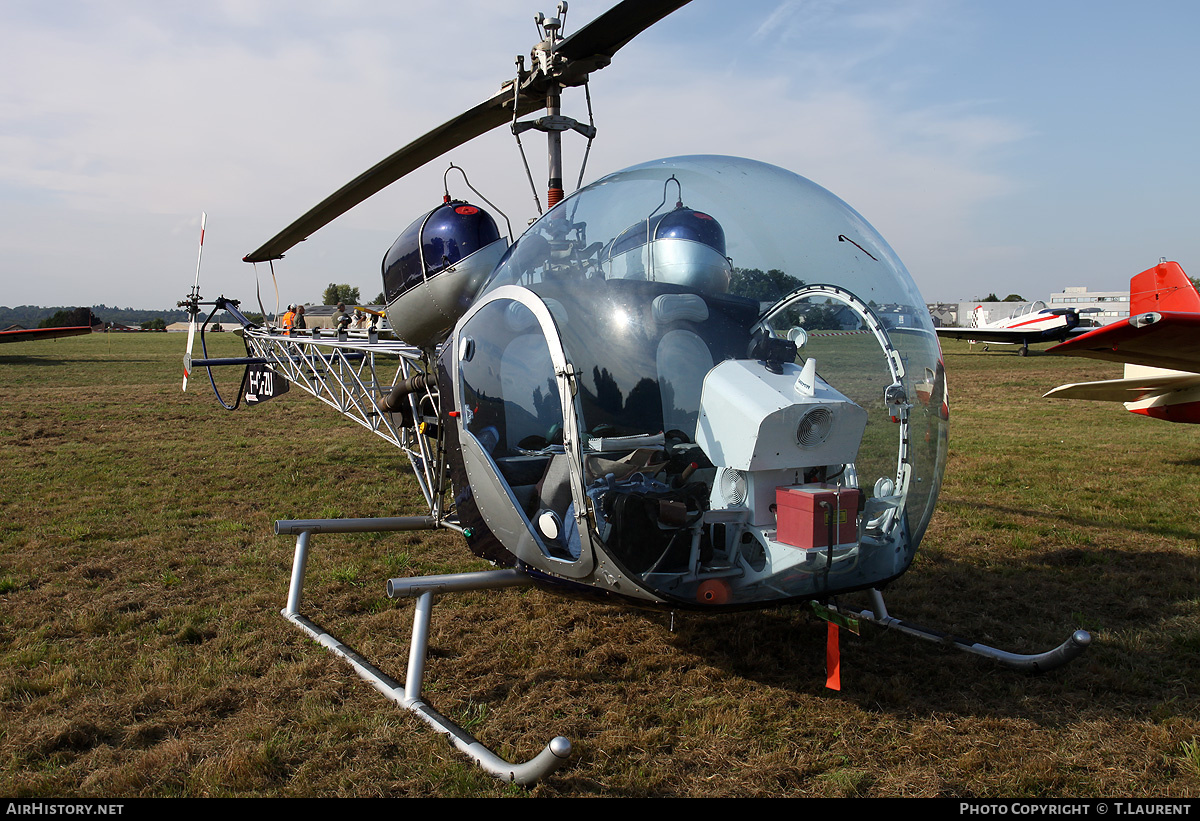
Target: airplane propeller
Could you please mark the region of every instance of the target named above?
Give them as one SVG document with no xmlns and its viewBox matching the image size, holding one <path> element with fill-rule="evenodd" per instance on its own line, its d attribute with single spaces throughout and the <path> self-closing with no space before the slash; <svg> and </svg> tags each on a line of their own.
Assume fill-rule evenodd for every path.
<svg viewBox="0 0 1200 821">
<path fill-rule="evenodd" d="M 411 142 L 339 189 L 253 252 L 242 258 L 249 263 L 280 259 L 286 251 L 344 213 L 421 166 L 484 133 L 545 106 L 554 110 L 560 87 L 582 85 L 591 72 L 607 66 L 617 51 L 641 32 L 690 0 L 623 0 L 570 36 L 557 41 L 553 36 L 534 48 L 534 65 L 528 70 L 518 69 L 518 78 L 507 82 L 497 94 Z M 566 10 L 566 3 L 559 3 L 560 13 Z"/>
</svg>

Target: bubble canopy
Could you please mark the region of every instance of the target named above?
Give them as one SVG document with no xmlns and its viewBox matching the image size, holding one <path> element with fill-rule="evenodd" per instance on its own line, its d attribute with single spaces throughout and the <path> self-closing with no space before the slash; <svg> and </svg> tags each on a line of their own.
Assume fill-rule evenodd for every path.
<svg viewBox="0 0 1200 821">
<path fill-rule="evenodd" d="M 464 462 L 484 521 L 517 559 L 555 575 L 604 583 L 625 596 L 673 606 L 746 606 L 783 599 L 817 597 L 883 583 L 906 570 L 932 512 L 944 464 L 947 409 L 940 351 L 922 298 L 892 249 L 858 213 L 819 185 L 776 166 L 730 157 L 698 156 L 653 161 L 605 177 L 570 196 L 536 222 L 511 248 L 454 332 Z"/>
</svg>

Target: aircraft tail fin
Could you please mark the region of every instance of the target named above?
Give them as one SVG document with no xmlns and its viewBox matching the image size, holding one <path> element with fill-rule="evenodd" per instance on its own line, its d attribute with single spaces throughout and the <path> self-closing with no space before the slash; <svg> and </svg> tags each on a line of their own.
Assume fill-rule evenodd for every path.
<svg viewBox="0 0 1200 821">
<path fill-rule="evenodd" d="M 1160 264 L 1133 277 L 1130 284 L 1130 317 L 1143 313 L 1169 311 L 1195 313 L 1200 313 L 1200 295 L 1191 281 L 1178 263 L 1163 260 Z"/>
</svg>

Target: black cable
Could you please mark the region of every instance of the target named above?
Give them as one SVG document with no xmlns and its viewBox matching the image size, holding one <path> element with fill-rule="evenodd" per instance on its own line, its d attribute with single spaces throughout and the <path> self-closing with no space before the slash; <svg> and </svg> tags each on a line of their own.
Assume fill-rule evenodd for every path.
<svg viewBox="0 0 1200 821">
<path fill-rule="evenodd" d="M 223 408 L 229 411 L 235 410 L 239 407 L 242 395 L 244 395 L 249 373 L 250 365 L 246 364 L 238 391 L 238 395 L 233 405 L 228 405 L 222 397 L 216 384 L 213 375 L 211 366 L 206 366 L 207 371 L 214 394 Z M 218 302 L 205 320 L 201 327 L 200 337 L 204 358 L 208 360 L 205 338 L 205 330 L 222 305 Z"/>
</svg>

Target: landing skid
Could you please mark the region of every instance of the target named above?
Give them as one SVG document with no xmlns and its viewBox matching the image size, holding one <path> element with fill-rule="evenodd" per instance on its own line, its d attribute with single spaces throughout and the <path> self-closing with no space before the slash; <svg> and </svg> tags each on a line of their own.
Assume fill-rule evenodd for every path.
<svg viewBox="0 0 1200 821">
<path fill-rule="evenodd" d="M 870 592 L 873 609 L 858 611 L 837 607 L 832 607 L 838 612 L 865 620 L 884 628 L 994 660 L 1009 668 L 1024 672 L 1036 674 L 1048 672 L 1068 663 L 1083 653 L 1091 643 L 1092 636 L 1084 630 L 1077 630 L 1064 642 L 1056 648 L 1039 654 L 1016 654 L 942 633 L 894 618 L 889 615 L 881 592 L 873 588 Z"/>
<path fill-rule="evenodd" d="M 425 530 L 454 527 L 428 515 L 394 518 L 281 520 L 275 523 L 276 534 L 297 536 L 286 609 L 280 613 L 302 631 L 350 665 L 357 674 L 390 700 L 414 713 L 490 774 L 507 782 L 529 787 L 562 765 L 571 754 L 571 742 L 563 736 L 554 737 L 532 760 L 517 764 L 499 757 L 462 728 L 436 711 L 421 695 L 427 653 L 430 622 L 435 594 L 473 590 L 528 586 L 533 582 L 526 573 L 513 569 L 393 579 L 387 581 L 387 595 L 392 598 L 405 597 L 416 598 L 406 680 L 402 685 L 373 665 L 360 654 L 300 612 L 311 539 L 314 533 L 383 532 Z M 870 593 L 873 609 L 860 611 L 834 606 L 829 609 L 896 631 L 995 660 L 1008 668 L 1033 673 L 1047 672 L 1068 663 L 1086 650 L 1092 637 L 1080 629 L 1059 647 L 1044 653 L 1026 655 L 1010 653 L 901 621 L 888 615 L 881 592 L 873 589 Z"/>
<path fill-rule="evenodd" d="M 388 596 L 417 598 L 405 685 L 400 684 L 374 666 L 358 653 L 299 612 L 312 533 L 381 532 L 435 529 L 440 526 L 433 517 L 396 517 L 379 519 L 296 520 L 276 521 L 276 534 L 297 536 L 287 606 L 281 614 L 317 642 L 348 663 L 357 674 L 390 700 L 414 713 L 490 774 L 504 781 L 526 786 L 534 784 L 564 763 L 571 753 L 571 742 L 563 736 L 554 737 L 531 761 L 515 764 L 499 757 L 462 728 L 439 713 L 421 697 L 421 690 L 427 653 L 431 612 L 435 594 L 530 585 L 527 574 L 512 569 L 388 580 L 387 587 Z"/>
</svg>

